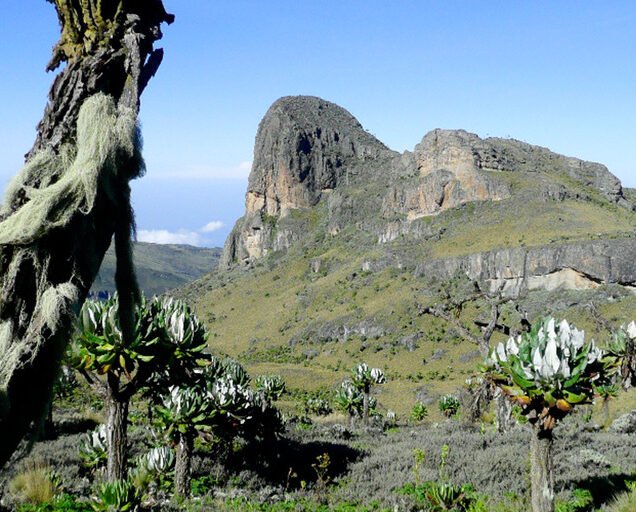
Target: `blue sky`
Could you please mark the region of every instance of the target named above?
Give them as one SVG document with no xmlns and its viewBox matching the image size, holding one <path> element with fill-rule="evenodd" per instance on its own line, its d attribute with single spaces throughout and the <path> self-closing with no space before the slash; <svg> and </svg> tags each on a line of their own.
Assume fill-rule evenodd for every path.
<svg viewBox="0 0 636 512">
<path fill-rule="evenodd" d="M 484 136 L 514 137 L 565 154 L 603 163 L 627 185 L 636 188 L 636 2 L 630 1 L 510 1 L 326 0 L 311 2 L 293 0 L 163 0 L 168 10 L 176 15 L 176 23 L 164 28 L 165 61 L 142 98 L 142 118 L 148 174 L 133 185 L 133 196 L 140 236 L 149 240 L 186 242 L 219 246 L 241 213 L 257 125 L 271 103 L 283 95 L 308 94 L 320 96 L 346 108 L 371 132 L 396 151 L 410 150 L 433 128 L 462 128 Z M 0 180 L 2 186 L 22 165 L 22 155 L 31 147 L 53 75 L 43 72 L 59 30 L 53 6 L 42 0 L 2 0 L 4 14 L 0 19 L 0 46 L 3 60 L 0 93 Z"/>
</svg>

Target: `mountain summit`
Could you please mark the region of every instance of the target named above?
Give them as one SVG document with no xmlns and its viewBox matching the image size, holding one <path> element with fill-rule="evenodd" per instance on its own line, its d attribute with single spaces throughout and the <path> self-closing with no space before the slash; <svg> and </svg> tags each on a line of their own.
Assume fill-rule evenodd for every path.
<svg viewBox="0 0 636 512">
<path fill-rule="evenodd" d="M 434 130 L 425 135 L 413 151 L 400 154 L 391 150 L 364 129 L 350 113 L 335 104 L 315 97 L 282 97 L 271 106 L 259 126 L 246 199 L 245 216 L 238 221 L 225 245 L 222 261 L 224 267 L 249 264 L 274 251 L 284 251 L 316 229 L 333 238 L 344 230 L 354 228 L 367 237 L 357 236 L 363 245 L 388 244 L 401 236 L 411 240 L 451 238 L 466 228 L 448 225 L 448 219 L 434 220 L 442 212 L 471 204 L 489 210 L 486 215 L 465 219 L 476 231 L 488 229 L 490 242 L 455 248 L 448 253 L 532 245 L 546 245 L 549 239 L 577 240 L 592 233 L 626 233 L 633 224 L 632 205 L 624 196 L 620 181 L 603 165 L 557 154 L 541 147 L 510 139 L 480 137 L 462 130 Z M 607 211 L 594 212 L 603 205 L 624 210 L 616 214 L 624 221 L 606 223 Z M 313 223 L 308 224 L 308 211 L 314 211 Z M 551 212 L 557 216 L 550 221 Z"/>
</svg>

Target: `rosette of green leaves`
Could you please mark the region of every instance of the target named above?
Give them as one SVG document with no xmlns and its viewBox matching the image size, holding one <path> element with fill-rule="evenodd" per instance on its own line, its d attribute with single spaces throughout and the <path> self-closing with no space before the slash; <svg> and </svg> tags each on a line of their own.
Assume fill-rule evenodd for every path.
<svg viewBox="0 0 636 512">
<path fill-rule="evenodd" d="M 488 360 L 486 370 L 487 376 L 518 404 L 531 423 L 539 422 L 541 428 L 552 429 L 556 421 L 568 413 L 576 405 L 590 402 L 595 394 L 594 387 L 602 384 L 609 379 L 608 366 L 602 350 L 595 345 L 594 341 L 586 342 L 583 332 L 569 325 L 565 319 L 558 324 L 554 318 L 546 318 L 532 325 L 530 331 L 509 339 L 506 343 L 499 343 L 492 352 Z"/>
<path fill-rule="evenodd" d="M 622 386 L 627 389 L 633 386 L 636 381 L 636 322 L 632 321 L 627 325 L 623 325 L 611 335 L 607 348 L 606 360 L 616 371 L 620 379 Z"/>
<path fill-rule="evenodd" d="M 438 401 L 438 406 L 440 411 L 447 417 L 451 417 L 455 415 L 458 411 L 460 407 L 460 402 L 456 395 L 451 394 L 447 394 L 440 397 Z"/>
<path fill-rule="evenodd" d="M 135 334 L 133 340 L 125 340 L 119 322 L 117 294 L 105 301 L 87 300 L 80 313 L 78 322 L 79 334 L 75 360 L 79 369 L 104 374 L 112 371 L 119 376 L 125 375 L 128 380 L 132 379 L 141 366 L 152 362 L 156 355 L 156 348 L 158 340 L 148 328 L 148 324 L 143 314 L 144 305 L 138 309 L 137 322 L 134 330 Z"/>
<path fill-rule="evenodd" d="M 185 302 L 169 297 L 156 297 L 149 303 L 149 311 L 155 325 L 162 330 L 166 341 L 172 345 L 172 353 L 174 358 L 183 364 L 192 364 L 201 363 L 208 358 L 202 356 L 203 351 L 207 348 L 207 331 L 196 315 Z"/>
<path fill-rule="evenodd" d="M 141 503 L 141 498 L 132 481 L 128 480 L 119 480 L 102 484 L 92 504 L 93 509 L 98 512 L 124 512 L 134 510 Z"/>
<path fill-rule="evenodd" d="M 173 441 L 178 441 L 180 435 L 187 435 L 192 434 L 197 431 L 204 431 L 209 429 L 210 406 L 206 394 L 199 389 L 195 388 L 173 386 L 169 389 L 169 393 L 163 396 L 161 405 L 156 407 L 160 421 L 165 428 L 165 434 Z"/>
<path fill-rule="evenodd" d="M 235 380 L 235 373 L 228 373 L 209 384 L 206 396 L 210 406 L 210 411 L 214 418 L 217 418 L 216 423 L 224 426 L 231 431 L 238 431 L 240 426 L 252 418 L 258 405 L 253 391 L 243 384 L 242 380 Z"/>
<path fill-rule="evenodd" d="M 79 454 L 85 466 L 92 468 L 95 468 L 106 464 L 107 458 L 107 430 L 106 425 L 101 424 L 94 430 L 84 435 L 80 442 L 79 450 Z"/>
<path fill-rule="evenodd" d="M 285 383 L 281 376 L 277 375 L 260 375 L 255 380 L 255 386 L 257 394 L 265 403 L 268 406 L 280 398 L 285 391 Z"/>
<path fill-rule="evenodd" d="M 318 416 L 326 416 L 332 413 L 332 408 L 331 401 L 327 399 L 318 397 L 308 397 L 303 400 L 303 410 L 304 414 L 312 414 Z"/>
<path fill-rule="evenodd" d="M 236 386 L 242 388 L 247 388 L 251 380 L 250 376 L 245 370 L 243 366 L 235 360 L 230 358 L 227 358 L 221 361 L 222 370 L 222 375 Z"/>
<path fill-rule="evenodd" d="M 383 371 L 379 368 L 371 368 L 365 363 L 360 363 L 352 372 L 352 382 L 354 386 L 360 389 L 368 391 L 371 385 L 383 384 L 387 382 Z"/>
<path fill-rule="evenodd" d="M 363 393 L 349 380 L 344 380 L 336 391 L 334 399 L 334 404 L 338 410 L 347 414 L 351 417 L 356 415 L 360 415 L 363 407 Z"/>
<path fill-rule="evenodd" d="M 131 475 L 133 481 L 136 487 L 146 492 L 157 487 L 166 489 L 170 487 L 171 475 L 174 470 L 176 458 L 174 452 L 170 447 L 164 446 L 158 446 L 151 449 L 137 459 L 136 466 Z"/>
<path fill-rule="evenodd" d="M 174 468 L 175 460 L 174 451 L 166 446 L 151 448 L 147 453 L 139 458 L 138 465 L 148 472 L 156 475 L 169 473 Z"/>
</svg>

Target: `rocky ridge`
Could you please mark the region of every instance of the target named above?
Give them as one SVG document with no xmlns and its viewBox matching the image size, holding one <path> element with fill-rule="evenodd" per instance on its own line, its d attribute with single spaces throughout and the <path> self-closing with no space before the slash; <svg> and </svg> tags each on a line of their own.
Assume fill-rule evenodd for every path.
<svg viewBox="0 0 636 512">
<path fill-rule="evenodd" d="M 593 204 L 604 208 L 618 206 L 633 210 L 632 202 L 625 196 L 619 180 L 603 165 L 557 154 L 547 149 L 511 139 L 491 138 L 484 139 L 462 130 L 433 130 L 410 152 L 399 154 L 391 150 L 366 131 L 352 115 L 341 107 L 319 98 L 299 96 L 282 98 L 273 104 L 261 122 L 256 137 L 253 168 L 249 180 L 244 217 L 237 222 L 225 245 L 220 267 L 249 265 L 275 251 L 284 252 L 308 236 L 309 231 L 322 230 L 327 237 L 338 237 L 343 230 L 355 230 L 368 249 L 385 245 L 389 253 L 396 241 L 426 247 L 429 240 L 443 240 L 447 228 L 429 221 L 441 213 L 472 203 L 505 203 L 506 213 L 497 229 L 505 232 L 508 218 L 514 217 L 515 204 L 534 202 L 538 210 L 551 203 L 569 201 L 572 205 Z M 450 276 L 458 272 L 488 281 L 512 294 L 536 288 L 564 287 L 586 289 L 604 282 L 636 286 L 636 272 L 631 265 L 636 255 L 636 240 L 624 234 L 620 240 L 588 241 L 542 244 L 538 247 L 506 247 L 505 242 L 492 250 L 454 258 L 430 258 L 424 249 L 416 260 L 417 273 Z M 323 220 L 316 226 L 309 226 L 302 215 L 315 211 Z"/>
</svg>

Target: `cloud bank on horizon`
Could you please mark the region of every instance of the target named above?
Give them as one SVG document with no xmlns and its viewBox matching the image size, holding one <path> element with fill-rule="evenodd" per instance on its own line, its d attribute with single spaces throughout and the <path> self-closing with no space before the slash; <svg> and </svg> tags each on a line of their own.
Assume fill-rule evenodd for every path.
<svg viewBox="0 0 636 512">
<path fill-rule="evenodd" d="M 145 230 L 139 230 L 137 233 L 137 240 L 141 242 L 160 244 L 167 244 L 190 245 L 199 247 L 204 246 L 209 246 L 210 242 L 205 235 L 222 229 L 225 225 L 222 221 L 215 220 L 208 223 L 197 231 L 180 230 L 176 231 L 170 231 L 165 229 Z"/>
</svg>

